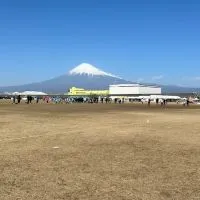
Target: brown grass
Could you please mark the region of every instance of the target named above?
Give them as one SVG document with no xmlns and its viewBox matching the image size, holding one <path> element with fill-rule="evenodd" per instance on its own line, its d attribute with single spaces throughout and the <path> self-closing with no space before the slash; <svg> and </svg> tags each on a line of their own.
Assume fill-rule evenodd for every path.
<svg viewBox="0 0 200 200">
<path fill-rule="evenodd" d="M 163 109 L 155 107 L 149 108 L 145 105 L 132 104 L 122 105 L 95 105 L 85 104 L 63 105 L 18 105 L 0 104 L 0 199 L 5 200 L 69 200 L 112 200 L 196 200 L 200 199 L 200 115 L 200 111 L 197 106 L 190 107 L 190 109 L 175 105 L 169 105 L 167 109 Z"/>
</svg>

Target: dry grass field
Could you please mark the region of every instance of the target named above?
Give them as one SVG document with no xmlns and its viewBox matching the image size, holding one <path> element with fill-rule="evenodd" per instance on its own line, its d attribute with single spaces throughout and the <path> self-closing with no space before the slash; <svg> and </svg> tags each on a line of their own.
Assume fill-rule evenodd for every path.
<svg viewBox="0 0 200 200">
<path fill-rule="evenodd" d="M 165 109 L 154 107 L 149 108 L 145 105 L 132 104 L 114 105 L 75 104 L 71 105 L 47 105 L 43 104 L 23 105 L 0 104 L 0 200 L 7 200 L 131 200 L 200 200 L 200 107 L 196 106 L 184 108 L 180 105 L 170 105 Z"/>
</svg>

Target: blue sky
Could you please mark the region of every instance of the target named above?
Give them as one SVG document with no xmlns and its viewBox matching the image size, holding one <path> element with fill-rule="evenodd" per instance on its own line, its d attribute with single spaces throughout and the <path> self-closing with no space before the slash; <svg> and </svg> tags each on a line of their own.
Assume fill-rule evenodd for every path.
<svg viewBox="0 0 200 200">
<path fill-rule="evenodd" d="M 196 0 L 136 0 L 138 1 L 130 0 L 84 0 L 76 0 L 72 1 L 66 0 L 36 0 L 32 1 L 22 0 L 8 0 L 0 2 L 0 86 L 26 83 L 44 80 L 66 73 L 72 68 L 81 63 L 86 62 L 114 74 L 119 75 L 129 80 L 170 84 L 184 85 L 200 87 L 200 2 Z"/>
</svg>

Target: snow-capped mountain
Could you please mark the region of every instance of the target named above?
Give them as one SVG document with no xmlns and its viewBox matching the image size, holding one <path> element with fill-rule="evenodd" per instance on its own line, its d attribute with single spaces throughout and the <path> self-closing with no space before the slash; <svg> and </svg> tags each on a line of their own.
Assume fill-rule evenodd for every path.
<svg viewBox="0 0 200 200">
<path fill-rule="evenodd" d="M 132 83 L 110 73 L 108 73 L 87 63 L 82 63 L 71 70 L 67 73 L 58 77 L 45 81 L 37 83 L 28 84 L 19 86 L 0 87 L 0 92 L 12 92 L 16 91 L 20 92 L 25 91 L 41 91 L 47 93 L 63 93 L 67 92 L 68 89 L 74 86 L 77 87 L 88 89 L 108 89 L 109 85 L 111 84 L 128 83 Z"/>
<path fill-rule="evenodd" d="M 116 78 L 120 78 L 114 75 L 103 71 L 95 67 L 90 64 L 86 63 L 83 63 L 81 64 L 69 71 L 69 75 L 81 75 L 96 76 L 108 76 Z"/>
<path fill-rule="evenodd" d="M 0 93 L 4 93 L 5 92 L 9 93 L 17 91 L 19 92 L 28 91 L 39 91 L 51 94 L 61 93 L 65 93 L 70 88 L 74 86 L 76 87 L 88 89 L 108 89 L 109 85 L 111 84 L 115 84 L 134 83 L 129 81 L 128 81 L 110 73 L 108 73 L 87 63 L 82 63 L 65 74 L 55 78 L 45 81 L 37 83 L 27 84 L 19 86 L 0 87 Z M 186 92 L 188 93 L 196 91 L 200 91 L 200 89 L 196 88 L 191 88 L 181 87 L 175 86 L 161 85 L 163 93 L 182 93 Z"/>
</svg>

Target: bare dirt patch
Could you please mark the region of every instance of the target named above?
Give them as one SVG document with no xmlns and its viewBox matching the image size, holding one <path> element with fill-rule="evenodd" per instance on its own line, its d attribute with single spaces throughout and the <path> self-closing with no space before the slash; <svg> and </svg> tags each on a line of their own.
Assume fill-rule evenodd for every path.
<svg viewBox="0 0 200 200">
<path fill-rule="evenodd" d="M 200 118 L 200 112 L 198 107 L 194 106 L 187 108 L 175 105 L 169 105 L 167 109 L 156 107 L 149 108 L 145 105 L 95 105 L 85 104 L 63 105 L 8 105 L 0 104 L 0 193 L 3 200 L 27 199 L 58 200 L 65 199 L 96 200 L 100 199 L 129 200 L 166 200 L 170 199 L 183 200 L 195 200 L 200 199 Z"/>
</svg>

